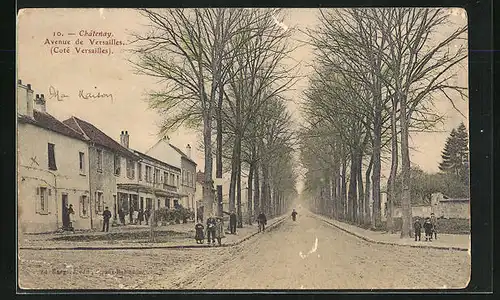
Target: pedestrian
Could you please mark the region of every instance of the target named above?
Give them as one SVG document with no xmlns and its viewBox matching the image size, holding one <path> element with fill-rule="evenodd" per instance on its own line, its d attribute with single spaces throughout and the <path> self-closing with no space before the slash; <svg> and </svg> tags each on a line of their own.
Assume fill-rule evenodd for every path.
<svg viewBox="0 0 500 300">
<path fill-rule="evenodd" d="M 265 225 L 267 225 L 267 219 L 264 213 L 261 211 L 257 218 L 257 222 L 259 227 L 259 232 L 261 232 L 265 231 Z"/>
<path fill-rule="evenodd" d="M 236 229 L 237 217 L 234 211 L 231 211 L 229 220 L 230 226 L 230 233 L 232 234 L 236 234 Z"/>
<path fill-rule="evenodd" d="M 429 217 L 427 217 L 423 225 L 425 234 L 426 241 L 432 241 L 432 224 Z"/>
<path fill-rule="evenodd" d="M 138 213 L 138 221 L 139 225 L 142 225 L 142 223 L 144 219 L 144 212 L 142 208 L 141 208 Z"/>
<path fill-rule="evenodd" d="M 204 227 L 201 223 L 197 223 L 195 226 L 195 239 L 198 245 L 199 244 L 203 244 L 204 238 Z"/>
<path fill-rule="evenodd" d="M 74 205 L 70 204 L 67 212 L 68 216 L 68 220 L 69 224 L 68 222 L 69 227 L 68 227 L 70 231 L 74 232 L 74 228 L 72 224 L 72 215 L 76 214 L 75 213 L 73 207 L 73 206 Z"/>
<path fill-rule="evenodd" d="M 214 219 L 213 215 L 210 215 L 206 222 L 207 228 L 207 241 L 209 245 L 214 244 L 215 244 L 215 238 L 216 222 L 215 217 Z"/>
<path fill-rule="evenodd" d="M 144 214 L 145 215 L 145 219 L 146 225 L 149 225 L 150 211 L 149 207 L 148 209 L 147 207 Z"/>
<path fill-rule="evenodd" d="M 132 214 L 133 218 L 133 224 L 137 224 L 138 222 L 138 218 L 139 214 L 137 210 L 135 209 L 134 209 Z"/>
<path fill-rule="evenodd" d="M 418 217 L 417 217 L 415 222 L 414 223 L 415 238 L 415 240 L 416 242 L 418 237 L 418 241 L 421 241 L 421 230 L 422 226 Z"/>
<path fill-rule="evenodd" d="M 221 217 L 217 217 L 216 219 L 215 236 L 217 240 L 219 246 L 223 245 L 222 244 L 222 238 L 224 238 L 225 237 L 224 232 L 223 218 Z"/>
<path fill-rule="evenodd" d="M 125 213 L 122 208 L 120 208 L 119 213 L 120 223 L 121 221 L 122 225 L 125 225 Z"/>
<path fill-rule="evenodd" d="M 434 239 L 438 240 L 437 239 L 437 219 L 434 213 L 431 213 L 431 215 L 430 220 L 433 227 L 432 226 L 432 231 L 434 235 Z"/>
<path fill-rule="evenodd" d="M 295 210 L 294 208 L 291 215 L 292 216 L 292 220 L 295 221 L 296 219 L 296 215 L 298 214 Z"/>
<path fill-rule="evenodd" d="M 104 211 L 103 212 L 103 227 L 102 232 L 108 232 L 109 230 L 109 221 L 112 215 L 107 206 L 106 206 Z"/>
</svg>

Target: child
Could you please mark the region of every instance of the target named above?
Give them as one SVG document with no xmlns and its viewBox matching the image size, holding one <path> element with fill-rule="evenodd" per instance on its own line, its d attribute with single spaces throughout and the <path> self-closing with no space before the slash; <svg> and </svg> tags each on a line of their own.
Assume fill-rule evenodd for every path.
<svg viewBox="0 0 500 300">
<path fill-rule="evenodd" d="M 195 235 L 195 239 L 197 243 L 198 244 L 202 244 L 204 240 L 204 227 L 201 223 L 197 223 L 195 226 L 195 231 L 196 231 Z"/>
<path fill-rule="evenodd" d="M 418 237 L 418 241 L 421 241 L 421 230 L 422 226 L 418 217 L 417 217 L 415 222 L 414 224 L 415 236 L 415 240 L 416 242 Z"/>
<path fill-rule="evenodd" d="M 424 228 L 425 233 L 426 241 L 432 241 L 432 224 L 430 220 L 431 219 L 427 217 L 425 221 L 423 226 Z"/>
</svg>

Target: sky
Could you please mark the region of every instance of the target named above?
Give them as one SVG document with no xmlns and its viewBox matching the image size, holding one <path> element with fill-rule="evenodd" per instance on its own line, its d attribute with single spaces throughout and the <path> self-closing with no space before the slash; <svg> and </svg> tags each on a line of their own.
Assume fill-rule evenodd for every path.
<svg viewBox="0 0 500 300">
<path fill-rule="evenodd" d="M 74 48 L 95 48 L 90 43 L 90 39 L 103 40 L 112 39 L 125 42 L 130 39 L 130 33 L 144 31 L 146 21 L 137 11 L 129 9 L 95 9 L 32 9 L 22 10 L 18 17 L 18 44 L 17 77 L 25 84 L 31 84 L 35 94 L 44 94 L 47 101 L 47 112 L 59 119 L 63 120 L 71 116 L 76 116 L 93 124 L 107 134 L 119 142 L 120 131 L 128 131 L 130 138 L 130 147 L 142 152 L 147 151 L 158 139 L 158 126 L 160 119 L 156 112 L 149 109 L 146 100 L 146 91 L 158 88 L 158 83 L 151 78 L 134 74 L 128 59 L 131 58 L 126 46 L 101 46 L 112 51 L 109 55 L 77 52 Z M 468 103 L 462 101 L 457 106 L 464 116 L 454 110 L 447 99 L 436 99 L 436 109 L 447 116 L 445 124 L 439 128 L 443 133 L 428 133 L 412 134 L 410 143 L 412 147 L 411 156 L 412 163 L 429 172 L 437 172 L 442 148 L 450 130 L 463 122 L 468 126 Z M 301 118 L 298 107 L 308 84 L 307 76 L 311 70 L 309 66 L 313 53 L 312 48 L 303 42 L 307 37 L 299 31 L 317 26 L 317 9 L 287 9 L 288 16 L 284 21 L 285 26 L 298 28 L 292 37 L 295 43 L 301 44 L 291 55 L 290 63 L 300 63 L 301 78 L 287 96 L 290 100 L 289 107 L 293 114 L 295 121 L 301 123 Z M 201 171 L 204 167 L 203 152 L 195 148 L 199 143 L 199 135 L 193 131 L 182 128 L 168 134 L 172 143 L 182 149 L 188 144 L 193 146 L 192 155 Z M 451 20 L 458 25 L 463 25 L 467 20 L 465 12 L 459 9 L 451 9 Z M 458 75 L 457 82 L 467 87 L 468 73 L 466 68 Z M 95 99 L 82 99 L 79 95 L 82 89 L 84 95 L 101 93 L 109 96 Z M 51 44 L 56 40 L 71 40 L 70 53 L 64 53 L 65 45 Z M 100 32 L 112 33 L 110 37 L 88 36 Z M 74 45 L 76 39 L 80 39 L 84 45 Z M 58 91 L 60 100 L 56 100 L 55 91 Z M 382 173 L 388 172 L 385 166 Z"/>
</svg>

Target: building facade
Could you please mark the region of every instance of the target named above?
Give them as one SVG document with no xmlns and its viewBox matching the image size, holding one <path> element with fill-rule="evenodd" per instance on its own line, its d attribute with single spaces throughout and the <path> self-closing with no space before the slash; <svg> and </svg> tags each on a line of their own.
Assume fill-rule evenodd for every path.
<svg viewBox="0 0 500 300">
<path fill-rule="evenodd" d="M 102 214 L 106 206 L 112 213 L 113 219 L 117 219 L 119 199 L 128 203 L 133 194 L 122 191 L 118 191 L 117 187 L 118 183 L 128 183 L 135 180 L 135 173 L 133 168 L 139 159 L 139 157 L 90 123 L 76 117 L 72 117 L 62 122 L 86 137 L 89 141 L 89 178 L 91 199 L 92 227 L 96 229 L 102 228 L 103 219 Z M 126 134 L 122 133 L 122 138 Z"/>
<path fill-rule="evenodd" d="M 55 231 L 63 227 L 63 208 L 72 204 L 75 213 L 71 217 L 72 224 L 75 229 L 90 229 L 92 219 L 90 205 L 89 170 L 88 159 L 89 155 L 87 139 L 46 112 L 46 104 L 44 95 L 37 95 L 33 102 L 33 91 L 30 85 L 24 85 L 19 80 L 17 92 L 18 120 L 17 150 L 18 168 L 18 223 L 20 232 L 31 233 Z"/>
</svg>

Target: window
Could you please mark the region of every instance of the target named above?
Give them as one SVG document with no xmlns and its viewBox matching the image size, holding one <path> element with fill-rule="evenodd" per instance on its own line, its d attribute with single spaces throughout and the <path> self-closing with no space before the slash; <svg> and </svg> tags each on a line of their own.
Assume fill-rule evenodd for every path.
<svg viewBox="0 0 500 300">
<path fill-rule="evenodd" d="M 48 214 L 48 198 L 50 191 L 45 187 L 40 187 L 38 188 L 37 189 L 37 197 L 38 195 L 37 201 L 37 205 L 36 209 L 37 213 L 42 214 Z"/>
<path fill-rule="evenodd" d="M 195 179 L 195 174 L 193 173 L 191 173 L 191 187 L 194 187 Z"/>
<path fill-rule="evenodd" d="M 179 207 L 179 200 L 175 199 L 174 202 L 174 208 L 178 209 Z"/>
<path fill-rule="evenodd" d="M 50 143 L 48 143 L 48 166 L 49 170 L 57 170 L 55 156 L 55 145 Z"/>
<path fill-rule="evenodd" d="M 168 173 L 166 172 L 164 172 L 163 178 L 163 182 L 164 184 L 168 184 Z"/>
<path fill-rule="evenodd" d="M 84 154 L 83 152 L 79 152 L 79 165 L 80 173 L 85 173 L 85 159 Z"/>
<path fill-rule="evenodd" d="M 96 213 L 102 213 L 103 211 L 104 204 L 103 193 L 101 192 L 96 192 L 96 198 L 95 205 Z"/>
<path fill-rule="evenodd" d="M 187 180 L 186 184 L 187 186 L 191 186 L 191 178 L 190 174 L 191 175 L 189 171 L 187 171 L 187 178 L 186 182 Z"/>
<path fill-rule="evenodd" d="M 170 174 L 170 185 L 175 186 L 175 176 L 174 174 Z"/>
<path fill-rule="evenodd" d="M 114 156 L 114 174 L 116 175 L 120 175 L 120 156 L 116 154 Z"/>
<path fill-rule="evenodd" d="M 182 171 L 182 185 L 184 185 L 186 181 L 186 173 L 184 169 Z"/>
<path fill-rule="evenodd" d="M 176 186 L 179 186 L 179 175 L 176 175 Z"/>
<path fill-rule="evenodd" d="M 138 173 L 138 178 L 141 182 L 142 178 L 142 165 L 141 163 L 137 163 Z"/>
<path fill-rule="evenodd" d="M 146 173 L 145 176 L 146 182 L 151 182 L 152 180 L 152 170 L 151 166 L 146 166 L 145 169 Z"/>
<path fill-rule="evenodd" d="M 160 181 L 160 170 L 155 168 L 154 177 L 155 175 L 154 179 L 154 183 L 159 183 Z"/>
<path fill-rule="evenodd" d="M 135 175 L 135 162 L 133 160 L 129 159 L 127 159 L 126 162 L 127 177 L 131 179 L 134 179 Z"/>
<path fill-rule="evenodd" d="M 82 217 L 86 217 L 88 216 L 89 200 L 87 196 L 86 195 L 82 195 L 80 198 L 80 216 Z"/>
<path fill-rule="evenodd" d="M 160 199 L 157 199 L 157 209 L 161 208 L 160 207 Z"/>
<path fill-rule="evenodd" d="M 170 200 L 171 199 L 167 198 L 165 200 L 165 206 L 166 208 L 170 208 Z"/>
<path fill-rule="evenodd" d="M 146 208 L 150 210 L 152 209 L 152 205 L 153 203 L 151 198 L 146 198 Z"/>
<path fill-rule="evenodd" d="M 102 150 L 101 149 L 97 149 L 97 170 L 100 172 L 102 172 L 103 158 Z"/>
</svg>

